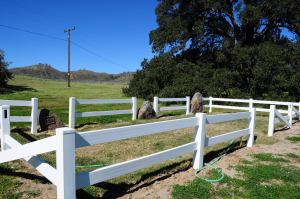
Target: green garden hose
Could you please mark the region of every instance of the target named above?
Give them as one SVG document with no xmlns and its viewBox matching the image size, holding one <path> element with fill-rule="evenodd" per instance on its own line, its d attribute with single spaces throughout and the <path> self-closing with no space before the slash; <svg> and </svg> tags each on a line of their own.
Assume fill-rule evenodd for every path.
<svg viewBox="0 0 300 199">
<path fill-rule="evenodd" d="M 225 175 L 224 174 L 222 170 L 222 169 L 215 167 L 214 165 L 222 159 L 233 146 L 234 140 L 232 140 L 230 144 L 226 150 L 219 154 L 221 155 L 217 157 L 212 160 L 208 163 L 206 163 L 203 165 L 205 166 L 200 169 L 195 171 L 195 176 L 200 179 L 205 180 L 207 182 L 214 183 L 221 182 L 224 178 Z M 220 176 L 220 177 L 216 179 L 210 179 L 203 177 L 199 175 L 200 173 L 208 168 L 214 170 L 221 175 Z"/>
<path fill-rule="evenodd" d="M 228 151 L 232 149 L 234 141 L 235 140 L 232 140 L 228 148 L 220 154 L 221 155 L 215 158 L 211 161 L 209 163 L 205 163 L 203 168 L 200 169 L 195 171 L 196 178 L 197 177 L 211 183 L 221 182 L 224 178 L 224 174 L 222 170 L 222 169 L 215 167 L 214 165 L 218 162 L 226 155 Z M 216 171 L 220 174 L 220 177 L 216 179 L 208 179 L 203 177 L 199 175 L 200 173 L 208 168 L 212 169 Z M 99 168 L 111 165 L 110 163 L 98 163 L 100 164 L 84 165 L 76 165 L 76 168 Z"/>
<path fill-rule="evenodd" d="M 112 164 L 109 163 L 99 163 L 99 164 L 85 165 L 76 165 L 76 168 L 96 168 L 94 167 L 98 168 L 108 166 Z"/>
</svg>

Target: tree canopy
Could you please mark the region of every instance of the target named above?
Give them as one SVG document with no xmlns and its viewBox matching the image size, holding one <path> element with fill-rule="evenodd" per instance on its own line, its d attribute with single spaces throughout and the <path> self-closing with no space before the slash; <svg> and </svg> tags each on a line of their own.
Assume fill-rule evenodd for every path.
<svg viewBox="0 0 300 199">
<path fill-rule="evenodd" d="M 300 100 L 300 73 L 299 69 L 300 55 L 300 0 L 169 0 L 160 0 L 156 10 L 158 28 L 150 32 L 150 39 L 155 55 L 153 59 L 142 61 L 142 69 L 137 72 L 128 87 L 123 90 L 127 94 L 147 98 L 157 95 L 171 97 L 191 95 L 198 90 L 205 95 L 212 95 L 222 97 L 247 97 L 296 100 Z"/>
<path fill-rule="evenodd" d="M 0 50 L 0 93 L 3 93 L 5 89 L 7 86 L 7 84 L 8 80 L 12 78 L 13 77 L 11 72 L 9 72 L 9 70 L 7 68 L 9 64 L 9 63 L 5 61 L 4 57 L 5 57 L 4 51 Z"/>
</svg>

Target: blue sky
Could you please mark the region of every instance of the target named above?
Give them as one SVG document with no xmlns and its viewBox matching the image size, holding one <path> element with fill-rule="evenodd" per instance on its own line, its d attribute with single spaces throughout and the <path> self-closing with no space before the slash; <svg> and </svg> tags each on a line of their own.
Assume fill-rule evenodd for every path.
<svg viewBox="0 0 300 199">
<path fill-rule="evenodd" d="M 0 24 L 49 35 L 64 39 L 67 39 L 67 34 L 62 31 L 66 28 L 75 26 L 76 30 L 71 35 L 71 40 L 98 55 L 98 57 L 81 49 L 73 45 L 71 48 L 71 70 L 86 69 L 102 72 L 116 73 L 128 71 L 134 71 L 139 68 L 141 61 L 145 58 L 149 58 L 153 57 L 152 51 L 149 41 L 149 32 L 157 27 L 155 12 L 155 8 L 158 0 L 78 0 L 74 1 L 44 0 L 1 0 Z M 47 63 L 62 71 L 67 71 L 67 44 L 65 41 L 52 39 L 10 29 L 0 27 L 0 49 L 4 50 L 6 54 L 6 60 L 12 62 L 11 67 L 31 65 L 38 63 Z"/>
</svg>

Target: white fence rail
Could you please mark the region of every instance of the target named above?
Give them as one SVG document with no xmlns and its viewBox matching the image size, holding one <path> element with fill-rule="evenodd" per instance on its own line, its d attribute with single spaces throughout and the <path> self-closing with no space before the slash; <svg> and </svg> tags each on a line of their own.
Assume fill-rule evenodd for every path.
<svg viewBox="0 0 300 199">
<path fill-rule="evenodd" d="M 285 124 L 287 127 L 292 128 L 294 118 L 297 117 L 298 121 L 300 118 L 300 112 L 292 105 L 294 104 L 290 104 L 289 107 L 288 111 L 288 115 L 283 115 L 277 110 L 275 105 L 271 105 L 270 110 L 269 120 L 268 129 L 268 136 L 273 136 L 274 131 L 275 127 L 276 124 L 281 122 Z"/>
<path fill-rule="evenodd" d="M 38 98 L 32 98 L 31 101 L 19 100 L 0 100 L 0 106 L 6 105 L 11 106 L 27 107 L 31 107 L 31 115 L 29 116 L 10 116 L 10 121 L 13 122 L 31 122 L 31 133 L 35 134 L 36 132 L 37 134 L 38 124 L 38 113 L 39 115 L 38 106 Z M 1 125 L 0 127 L 1 129 Z"/>
<path fill-rule="evenodd" d="M 287 102 L 275 101 L 259 100 L 251 99 L 253 98 L 247 99 L 241 99 L 225 98 L 221 98 L 207 97 L 209 98 L 204 98 L 205 101 L 209 101 L 209 104 L 206 106 L 209 107 L 209 112 L 212 112 L 212 109 L 215 108 L 229 109 L 238 110 L 248 110 L 256 105 L 270 105 L 287 106 L 287 107 L 291 105 L 296 106 L 298 106 L 300 111 L 300 102 Z M 212 102 L 225 102 L 240 103 L 244 103 L 248 106 L 235 106 L 217 105 Z M 262 108 L 257 108 L 256 111 L 259 112 L 270 112 L 270 109 Z M 277 110 L 281 113 L 288 113 L 288 111 L 286 110 Z"/>
<path fill-rule="evenodd" d="M 137 98 L 135 97 L 130 98 L 132 99 L 76 99 L 75 97 L 71 97 L 69 100 L 69 127 L 71 128 L 75 128 L 76 118 L 83 117 L 91 117 L 100 116 L 111 115 L 128 114 L 132 114 L 132 120 L 136 120 L 137 114 Z M 132 108 L 128 110 L 120 110 L 102 111 L 82 112 L 76 112 L 76 106 L 79 105 L 96 105 L 103 104 L 131 104 Z"/>
<path fill-rule="evenodd" d="M 153 102 L 154 106 L 154 110 L 156 113 L 158 115 L 160 111 L 180 110 L 186 110 L 186 115 L 189 115 L 190 113 L 190 98 L 191 97 L 187 96 L 184 98 L 164 98 L 154 97 L 154 101 Z M 170 106 L 160 107 L 159 102 L 185 102 L 185 105 L 183 106 Z"/>
<path fill-rule="evenodd" d="M 207 97 L 209 98 L 204 98 L 204 101 L 209 101 L 208 105 L 204 106 L 209 108 L 209 112 L 212 112 L 214 107 L 215 108 L 235 110 L 250 110 L 257 105 L 270 105 L 270 108 L 260 108 L 256 107 L 256 111 L 259 112 L 264 112 L 269 113 L 269 115 L 268 136 L 273 136 L 274 131 L 276 123 L 282 122 L 286 124 L 290 129 L 293 123 L 293 118 L 298 115 L 298 120 L 300 120 L 300 114 L 299 116 L 300 108 L 300 102 L 291 102 L 269 101 L 264 100 L 244 99 L 221 98 Z M 239 103 L 243 103 L 247 105 L 245 106 L 220 105 L 219 105 L 212 103 L 214 102 L 224 102 Z M 276 109 L 274 105 L 281 106 L 286 106 L 287 110 L 280 109 Z M 294 107 L 297 107 L 298 105 L 298 110 Z M 283 114 L 288 114 L 286 115 L 281 115 Z"/>
<path fill-rule="evenodd" d="M 247 147 L 251 147 L 254 142 L 255 116 L 255 107 L 248 112 L 213 115 L 206 116 L 206 113 L 199 113 L 194 117 L 144 124 L 122 127 L 78 133 L 72 128 L 65 128 L 57 129 L 55 136 L 50 137 L 37 141 L 28 144 L 22 145 L 10 136 L 10 127 L 9 106 L 1 106 L 1 118 L 0 122 L 3 127 L 0 133 L 2 152 L 0 152 L 0 163 L 2 163 L 23 158 L 27 161 L 54 184 L 57 186 L 57 198 L 67 199 L 72 198 L 76 198 L 76 190 L 88 186 L 126 174 L 182 155 L 188 153 L 194 153 L 194 159 L 193 168 L 196 169 L 203 167 L 204 148 L 210 146 L 224 142 L 244 136 L 249 136 L 247 144 Z M 194 141 L 177 147 L 142 157 L 97 169 L 87 172 L 76 173 L 75 168 L 75 156 L 77 148 L 142 136 L 171 131 L 195 126 L 196 134 Z M 245 119 L 249 120 L 249 126 L 244 129 L 212 137 L 206 137 L 206 124 L 232 121 L 241 119 Z M 42 160 L 36 155 L 56 150 L 56 169 Z"/>
</svg>

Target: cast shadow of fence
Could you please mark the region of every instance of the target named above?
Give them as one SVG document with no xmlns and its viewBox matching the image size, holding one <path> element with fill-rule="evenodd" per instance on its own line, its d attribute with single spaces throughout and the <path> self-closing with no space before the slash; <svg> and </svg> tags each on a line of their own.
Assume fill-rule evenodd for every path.
<svg viewBox="0 0 300 199">
<path fill-rule="evenodd" d="M 123 195 L 132 193 L 140 189 L 151 185 L 157 182 L 161 181 L 170 177 L 175 174 L 189 170 L 192 166 L 192 159 L 187 159 L 161 168 L 152 172 L 142 175 L 140 180 L 135 183 L 127 183 L 123 182 L 118 184 L 107 182 L 103 182 L 93 185 L 100 188 L 107 190 L 106 191 L 101 198 L 106 199 L 117 198 L 123 196 Z M 218 150 L 211 151 L 205 155 L 204 160 L 206 163 L 221 155 L 220 154 L 225 151 L 227 155 L 237 150 L 246 146 L 246 141 L 243 141 L 241 145 L 239 142 L 234 143 L 234 144 Z M 95 198 L 86 191 L 82 189 L 77 191 L 77 198 L 83 198 L 87 199 L 91 198 L 91 199 Z"/>
</svg>

